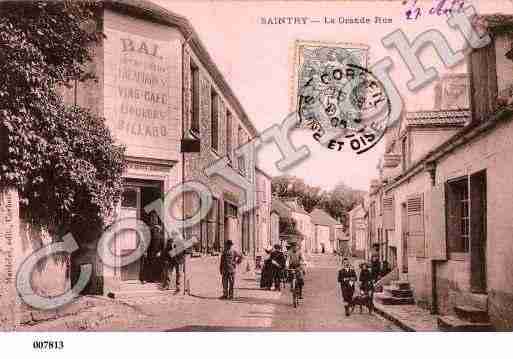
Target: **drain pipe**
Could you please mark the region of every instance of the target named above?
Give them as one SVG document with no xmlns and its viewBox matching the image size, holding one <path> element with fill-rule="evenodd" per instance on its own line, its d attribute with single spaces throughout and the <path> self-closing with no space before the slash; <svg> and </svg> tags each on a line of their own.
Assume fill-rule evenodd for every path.
<svg viewBox="0 0 513 359">
<path fill-rule="evenodd" d="M 185 49 L 186 46 L 189 42 L 192 37 L 190 33 L 182 44 L 181 58 L 182 76 L 182 109 L 181 114 L 182 140 L 182 144 L 185 137 L 185 115 L 184 111 L 185 93 L 185 71 L 183 66 L 186 52 Z M 187 275 L 187 249 L 184 254 L 183 261 L 183 279 L 184 295 L 190 294 L 190 281 Z M 181 147 L 182 161 L 182 185 L 185 181 L 185 153 Z M 182 192 L 182 220 L 184 219 L 185 203 L 185 192 Z M 185 239 L 185 227 L 182 227 L 182 238 Z"/>
<path fill-rule="evenodd" d="M 430 259 L 431 289 L 431 297 L 432 301 L 430 313 L 434 315 L 438 314 L 439 310 L 438 305 L 437 294 L 438 296 L 437 289 L 437 261 L 433 259 Z M 425 167 L 430 176 L 431 182 L 431 190 L 436 186 L 436 163 L 437 162 L 434 161 L 426 163 Z"/>
</svg>

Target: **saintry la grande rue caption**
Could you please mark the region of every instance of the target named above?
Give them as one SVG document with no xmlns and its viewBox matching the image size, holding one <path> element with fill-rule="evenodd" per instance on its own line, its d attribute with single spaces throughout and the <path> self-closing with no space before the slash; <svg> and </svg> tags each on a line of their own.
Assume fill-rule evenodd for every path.
<svg viewBox="0 0 513 359">
<path fill-rule="evenodd" d="M 320 17 L 298 16 L 268 16 L 266 17 L 259 17 L 259 23 L 265 25 L 295 25 L 318 24 L 343 24 L 341 25 L 350 24 L 389 24 L 393 22 L 393 19 L 389 17 L 375 16 L 371 17 L 367 16 L 324 16 Z"/>
</svg>

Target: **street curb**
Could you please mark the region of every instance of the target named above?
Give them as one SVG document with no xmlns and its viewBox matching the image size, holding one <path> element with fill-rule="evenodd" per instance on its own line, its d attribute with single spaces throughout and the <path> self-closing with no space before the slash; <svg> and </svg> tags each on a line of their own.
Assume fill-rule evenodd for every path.
<svg viewBox="0 0 513 359">
<path fill-rule="evenodd" d="M 385 319 L 390 321 L 402 329 L 407 332 L 416 332 L 415 328 L 405 323 L 396 317 L 379 308 L 375 306 L 374 307 L 374 311 L 378 314 Z"/>
</svg>

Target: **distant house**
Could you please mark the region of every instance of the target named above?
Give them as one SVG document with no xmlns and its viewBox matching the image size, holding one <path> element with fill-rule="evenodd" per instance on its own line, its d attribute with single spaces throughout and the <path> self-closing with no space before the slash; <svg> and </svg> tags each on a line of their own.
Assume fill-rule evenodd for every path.
<svg viewBox="0 0 513 359">
<path fill-rule="evenodd" d="M 271 214 L 271 244 L 273 245 L 277 244 L 281 244 L 280 232 L 280 228 L 279 223 L 281 218 L 292 218 L 291 214 L 291 210 L 282 200 L 277 197 L 272 197 Z"/>
<path fill-rule="evenodd" d="M 353 256 L 361 258 L 365 258 L 366 251 L 367 247 L 367 212 L 364 207 L 363 204 L 359 204 L 352 209 L 349 213 L 349 234 L 350 240 L 351 252 Z"/>
<path fill-rule="evenodd" d="M 345 230 L 344 225 L 339 224 L 335 226 L 334 225 L 334 229 L 335 230 L 331 231 L 331 235 L 330 240 L 335 243 L 335 250 L 345 256 L 350 256 L 351 249 L 350 242 L 350 238 L 349 234 Z"/>
<path fill-rule="evenodd" d="M 272 244 L 271 235 L 272 229 L 271 216 L 272 202 L 271 185 L 272 177 L 267 174 L 259 168 L 256 168 L 256 180 L 257 194 L 256 199 L 257 207 L 255 211 L 256 215 L 256 253 L 262 253 L 264 248 L 268 247 Z"/>
<path fill-rule="evenodd" d="M 313 227 L 313 246 L 312 251 L 316 253 L 333 253 L 337 249 L 337 245 L 335 241 L 335 235 L 336 227 L 342 225 L 324 210 L 316 208 L 310 214 Z"/>
<path fill-rule="evenodd" d="M 303 236 L 302 252 L 308 253 L 312 251 L 313 229 L 310 215 L 303 207 L 299 202 L 299 199 L 294 197 L 295 198 L 287 198 L 283 199 L 283 203 L 290 209 L 290 215 L 296 222 L 296 228 Z"/>
</svg>

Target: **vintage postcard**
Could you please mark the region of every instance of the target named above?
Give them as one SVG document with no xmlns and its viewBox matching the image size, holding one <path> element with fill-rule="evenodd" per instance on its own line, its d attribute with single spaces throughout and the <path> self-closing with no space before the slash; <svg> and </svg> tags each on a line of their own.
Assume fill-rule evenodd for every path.
<svg viewBox="0 0 513 359">
<path fill-rule="evenodd" d="M 50 1 L 0 1 L 0 331 L 47 333 L 76 332 L 421 332 L 513 331 L 513 324 L 513 52 L 513 0 L 420 0 L 244 1 L 126 0 Z M 65 350 L 67 338 L 35 336 L 30 345 L 33 352 Z"/>
</svg>

